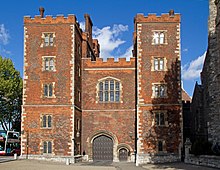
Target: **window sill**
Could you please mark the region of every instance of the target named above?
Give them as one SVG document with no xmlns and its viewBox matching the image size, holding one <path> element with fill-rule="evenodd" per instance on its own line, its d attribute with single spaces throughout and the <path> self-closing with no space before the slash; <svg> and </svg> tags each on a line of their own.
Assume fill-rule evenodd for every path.
<svg viewBox="0 0 220 170">
<path fill-rule="evenodd" d="M 150 71 L 157 72 L 164 72 L 168 70 L 152 70 Z"/>
<path fill-rule="evenodd" d="M 153 43 L 150 45 L 154 45 L 156 46 L 163 45 L 161 46 L 165 45 L 168 45 L 168 43 L 158 44 Z"/>
<path fill-rule="evenodd" d="M 39 129 L 46 130 L 52 130 L 52 127 L 42 127 Z"/>
<path fill-rule="evenodd" d="M 167 99 L 168 97 L 169 96 L 159 97 L 152 96 L 151 98 L 156 99 Z"/>
<path fill-rule="evenodd" d="M 44 69 L 41 71 L 46 72 L 56 72 L 55 68 L 54 70 L 46 70 Z"/>
<path fill-rule="evenodd" d="M 121 103 L 121 101 L 113 102 L 109 102 L 111 101 L 107 102 L 108 101 L 104 102 L 106 101 L 101 102 L 103 101 L 98 101 L 98 103 L 106 104 L 110 104 L 114 103 L 119 104 Z"/>
<path fill-rule="evenodd" d="M 52 99 L 56 98 L 56 96 L 52 96 L 50 97 L 46 96 L 42 96 L 42 98 L 47 99 Z"/>
<path fill-rule="evenodd" d="M 155 125 L 155 127 L 160 128 L 165 128 L 170 126 L 167 125 Z"/>
<path fill-rule="evenodd" d="M 43 48 L 51 48 L 56 47 L 56 45 L 48 46 L 50 45 L 46 46 L 43 44 L 42 43 L 40 47 Z"/>
</svg>

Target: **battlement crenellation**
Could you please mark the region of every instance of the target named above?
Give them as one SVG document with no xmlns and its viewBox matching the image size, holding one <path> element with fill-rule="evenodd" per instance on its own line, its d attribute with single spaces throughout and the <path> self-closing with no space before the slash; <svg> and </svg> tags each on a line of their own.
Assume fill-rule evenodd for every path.
<svg viewBox="0 0 220 170">
<path fill-rule="evenodd" d="M 117 67 L 115 68 L 122 67 L 127 67 L 125 68 L 133 67 L 131 68 L 135 67 L 135 58 L 131 57 L 133 58 L 129 58 L 131 59 L 129 60 L 125 58 L 109 58 L 105 59 L 101 58 L 96 58 L 96 61 L 91 61 L 91 59 L 89 58 L 83 59 L 83 64 L 84 62 L 85 66 L 94 67 Z"/>
<path fill-rule="evenodd" d="M 150 13 L 146 16 L 143 16 L 145 15 L 141 13 L 136 15 L 134 19 L 134 20 L 136 23 L 139 22 L 180 22 L 180 16 L 181 18 L 180 14 L 174 14 L 174 12 L 172 10 L 171 12 L 164 14 L 159 15 L 159 16 L 154 13 Z M 171 13 L 172 11 L 173 13 Z"/>
<path fill-rule="evenodd" d="M 31 16 L 24 16 L 24 24 L 38 23 L 41 24 L 56 24 L 60 23 L 73 24 L 77 23 L 77 20 L 75 15 L 74 14 L 70 14 L 66 17 L 63 15 L 58 15 L 55 17 L 54 17 L 50 15 L 47 16 L 42 18 L 41 15 L 35 15 L 34 18 L 31 18 Z"/>
</svg>

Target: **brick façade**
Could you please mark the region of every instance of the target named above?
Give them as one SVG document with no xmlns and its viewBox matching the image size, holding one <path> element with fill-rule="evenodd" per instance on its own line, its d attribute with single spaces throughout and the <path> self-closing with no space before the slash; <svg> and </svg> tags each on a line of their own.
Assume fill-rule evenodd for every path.
<svg viewBox="0 0 220 170">
<path fill-rule="evenodd" d="M 93 141 L 103 135 L 111 139 L 113 143 L 113 161 L 118 162 L 120 157 L 119 153 L 121 149 L 127 149 L 127 161 L 136 161 L 137 165 L 150 162 L 163 162 L 180 160 L 179 150 L 181 146 L 182 134 L 181 99 L 180 74 L 180 14 L 174 14 L 172 10 L 169 14 L 162 14 L 160 17 L 152 14 L 145 16 L 138 14 L 135 18 L 135 27 L 133 39 L 134 45 L 133 54 L 128 62 L 123 58 L 116 60 L 110 58 L 105 61 L 99 57 L 100 48 L 97 40 L 92 39 L 92 28 L 93 24 L 88 14 L 85 14 L 85 31 L 81 31 L 75 15 L 68 15 L 68 17 L 58 16 L 55 19 L 50 16 L 34 16 L 36 18 L 24 17 L 24 87 L 22 121 L 22 156 L 28 155 L 35 157 L 67 157 L 71 158 L 75 155 L 82 155 L 86 156 L 88 161 L 93 161 Z M 120 82 L 120 102 L 100 102 L 98 95 L 99 90 L 98 82 L 103 79 L 113 79 Z M 166 98 L 152 98 L 152 85 L 155 83 L 165 83 L 167 86 L 167 94 Z M 166 44 L 160 45 L 152 45 L 152 34 L 154 30 L 166 30 Z M 166 67 L 165 71 L 152 71 L 152 59 L 159 56 L 166 57 Z M 43 71 L 42 56 L 55 56 L 55 71 Z M 154 111 L 159 111 L 165 109 L 167 125 L 163 127 L 159 127 L 155 126 L 155 122 Z M 55 32 L 54 46 L 48 47 L 42 47 L 42 32 Z M 43 97 L 43 83 L 54 82 L 54 96 L 50 98 Z M 40 116 L 43 114 L 52 114 L 52 128 L 42 128 Z M 46 140 L 52 141 L 52 154 L 43 154 L 43 146 L 42 142 Z M 164 141 L 164 153 L 158 153 L 157 143 L 159 139 Z"/>
</svg>

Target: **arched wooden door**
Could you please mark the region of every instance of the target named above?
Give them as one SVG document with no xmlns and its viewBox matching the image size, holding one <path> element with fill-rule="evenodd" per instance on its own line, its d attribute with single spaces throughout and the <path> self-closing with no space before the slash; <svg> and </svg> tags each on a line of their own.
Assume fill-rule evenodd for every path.
<svg viewBox="0 0 220 170">
<path fill-rule="evenodd" d="M 93 161 L 99 161 L 97 160 L 101 161 L 99 160 L 106 161 L 112 161 L 113 159 L 113 143 L 112 139 L 104 135 L 103 135 L 96 137 L 93 141 Z"/>
<path fill-rule="evenodd" d="M 127 149 L 123 148 L 119 150 L 119 161 L 127 161 L 128 159 L 128 153 Z"/>
</svg>

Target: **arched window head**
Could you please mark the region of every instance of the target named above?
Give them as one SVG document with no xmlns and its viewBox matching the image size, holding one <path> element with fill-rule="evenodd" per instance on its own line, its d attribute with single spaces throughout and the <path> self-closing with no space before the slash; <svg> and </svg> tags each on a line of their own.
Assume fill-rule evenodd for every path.
<svg viewBox="0 0 220 170">
<path fill-rule="evenodd" d="M 120 81 L 112 78 L 108 78 L 100 80 L 97 87 L 98 87 L 98 94 L 99 102 L 120 102 L 121 89 L 121 85 Z"/>
</svg>

